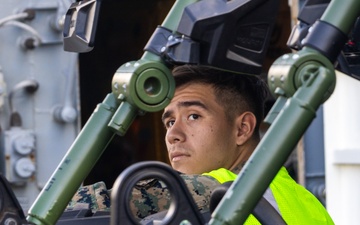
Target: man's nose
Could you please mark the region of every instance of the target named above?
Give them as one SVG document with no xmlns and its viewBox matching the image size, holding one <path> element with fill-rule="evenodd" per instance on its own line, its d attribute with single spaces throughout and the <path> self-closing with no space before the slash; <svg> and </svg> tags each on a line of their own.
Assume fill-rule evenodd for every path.
<svg viewBox="0 0 360 225">
<path fill-rule="evenodd" d="M 185 135 L 184 129 L 184 125 L 180 120 L 176 120 L 172 127 L 167 130 L 166 137 L 167 141 L 171 144 L 173 144 L 177 142 L 181 142 L 185 141 L 186 133 Z"/>
</svg>

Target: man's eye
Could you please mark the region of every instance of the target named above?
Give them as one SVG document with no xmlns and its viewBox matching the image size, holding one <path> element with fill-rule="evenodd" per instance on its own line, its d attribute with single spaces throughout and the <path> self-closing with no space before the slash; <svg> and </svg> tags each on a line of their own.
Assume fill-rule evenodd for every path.
<svg viewBox="0 0 360 225">
<path fill-rule="evenodd" d="M 165 127 L 168 128 L 172 127 L 175 122 L 174 120 L 170 120 L 165 123 Z"/>
<path fill-rule="evenodd" d="M 189 120 L 197 120 L 200 116 L 196 114 L 192 114 L 189 116 Z"/>
</svg>

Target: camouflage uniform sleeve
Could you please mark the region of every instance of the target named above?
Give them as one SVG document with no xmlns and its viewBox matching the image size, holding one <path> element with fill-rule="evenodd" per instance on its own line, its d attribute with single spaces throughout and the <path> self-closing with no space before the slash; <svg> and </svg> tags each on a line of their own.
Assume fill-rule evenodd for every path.
<svg viewBox="0 0 360 225">
<path fill-rule="evenodd" d="M 132 193 L 130 197 L 130 207 L 132 212 L 134 216 L 141 219 L 152 214 L 168 209 L 170 205 L 171 201 L 171 197 L 169 192 L 165 184 L 157 179 L 150 179 L 143 181 L 139 182 L 133 189 Z"/>
<path fill-rule="evenodd" d="M 110 211 L 110 192 L 108 191 L 104 182 L 100 182 L 85 186 L 80 187 L 73 197 L 69 203 L 67 207 L 67 210 L 72 209 L 81 209 L 86 208 L 86 209 L 90 208 L 93 211 L 99 211 L 97 210 L 106 211 Z"/>
<path fill-rule="evenodd" d="M 148 216 L 168 209 L 171 203 L 171 196 L 165 183 L 156 179 L 148 179 L 150 180 L 139 181 L 133 189 L 130 198 L 130 208 L 135 218 L 142 219 Z M 92 185 L 81 187 L 79 189 L 70 202 L 67 208 L 78 208 L 86 206 L 91 208 L 93 211 L 100 210 L 110 210 L 110 194 L 111 190 L 106 190 L 106 186 L 103 182 L 99 182 Z M 209 211 L 210 196 L 214 188 L 220 184 L 217 181 L 211 177 L 198 175 L 181 175 L 200 211 L 203 212 Z"/>
<path fill-rule="evenodd" d="M 184 180 L 194 200 L 198 207 L 201 212 L 205 212 L 209 211 L 209 207 L 211 194 L 214 189 L 221 184 L 215 179 L 209 176 L 197 175 L 181 175 Z"/>
<path fill-rule="evenodd" d="M 168 209 L 171 203 L 171 196 L 166 186 L 166 184 L 156 179 L 139 182 L 132 192 L 130 203 L 130 207 L 132 211 L 134 216 L 138 218 L 143 218 L 152 214 Z M 209 207 L 210 197 L 212 192 L 215 187 L 219 185 L 217 181 L 211 177 L 198 175 L 181 175 L 185 182 L 192 196 L 200 211 L 203 212 L 209 211 Z"/>
</svg>

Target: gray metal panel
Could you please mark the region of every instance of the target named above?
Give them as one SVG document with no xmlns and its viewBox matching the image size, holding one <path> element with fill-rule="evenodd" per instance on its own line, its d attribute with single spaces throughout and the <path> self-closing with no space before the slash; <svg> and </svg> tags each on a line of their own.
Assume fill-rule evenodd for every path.
<svg viewBox="0 0 360 225">
<path fill-rule="evenodd" d="M 80 111 L 77 60 L 77 54 L 63 51 L 61 24 L 57 23 L 72 2 L 68 0 L 0 0 L 0 66 L 6 87 L 5 95 L 1 92 L 5 87 L 0 83 L 0 123 L 1 127 L 0 172 L 4 173 L 13 185 L 14 190 L 26 212 L 76 137 L 80 129 Z M 32 133 L 36 142 L 30 154 L 20 155 L 14 147 L 14 140 L 22 145 L 26 144 L 27 139 L 13 139 L 16 135 Z M 10 121 L 11 110 L 9 103 L 10 92 L 12 97 L 11 101 L 13 106 L 21 116 L 22 124 L 19 129 L 11 130 Z M 25 12 L 23 10 L 29 10 L 35 13 L 35 17 L 30 20 L 19 19 L 9 20 L 3 20 Z M 38 82 L 38 89 L 32 92 L 27 91 L 18 84 L 26 85 L 28 80 Z M 35 166 L 35 170 L 30 177 L 26 176 L 32 168 L 26 160 L 18 161 L 23 158 L 31 159 Z M 1 98 L 5 100 L 1 107 Z M 29 43 L 28 48 L 23 46 Z M 66 110 L 61 111 L 65 106 Z"/>
</svg>

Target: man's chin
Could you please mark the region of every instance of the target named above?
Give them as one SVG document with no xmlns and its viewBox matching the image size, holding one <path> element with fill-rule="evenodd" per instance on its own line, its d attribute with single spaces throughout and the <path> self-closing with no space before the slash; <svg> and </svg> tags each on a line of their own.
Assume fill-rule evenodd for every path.
<svg viewBox="0 0 360 225">
<path fill-rule="evenodd" d="M 176 167 L 172 166 L 174 167 L 172 168 L 180 173 L 189 175 L 202 174 L 200 173 L 199 173 L 193 169 L 190 168 L 185 166 L 183 167 L 180 166 Z"/>
<path fill-rule="evenodd" d="M 177 164 L 179 163 L 172 163 L 172 168 L 177 171 L 183 174 L 189 174 L 188 168 L 184 167 L 186 166 L 181 166 Z"/>
</svg>

